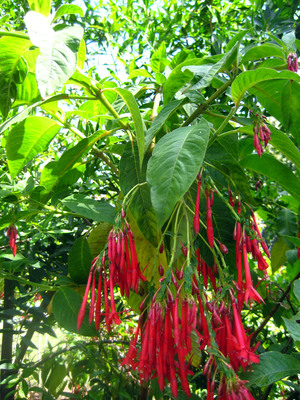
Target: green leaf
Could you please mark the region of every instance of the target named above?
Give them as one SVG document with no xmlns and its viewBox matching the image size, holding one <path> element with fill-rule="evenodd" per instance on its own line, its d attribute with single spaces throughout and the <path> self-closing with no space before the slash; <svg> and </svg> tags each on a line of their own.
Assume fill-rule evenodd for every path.
<svg viewBox="0 0 300 400">
<path fill-rule="evenodd" d="M 55 363 L 51 370 L 51 371 L 44 385 L 49 391 L 49 392 L 58 399 L 59 395 L 64 388 L 68 382 L 64 379 L 67 375 L 67 370 L 65 366 L 61 364 Z"/>
<path fill-rule="evenodd" d="M 63 205 L 70 209 L 72 211 L 84 217 L 92 220 L 98 222 L 107 222 L 111 224 L 115 223 L 116 213 L 117 215 L 115 208 L 108 203 L 109 202 L 95 200 L 86 195 L 82 194 L 73 194 L 73 195 L 66 197 L 61 201 Z"/>
<path fill-rule="evenodd" d="M 284 235 L 292 236 L 296 236 L 298 232 L 297 221 L 296 215 L 290 210 L 287 208 L 281 209 L 277 216 L 277 229 L 280 236 L 286 236 Z"/>
<path fill-rule="evenodd" d="M 54 316 L 59 325 L 65 329 L 71 332 L 77 333 L 84 336 L 92 336 L 92 337 L 97 335 L 97 331 L 94 324 L 89 325 L 88 320 L 88 310 L 87 310 L 81 327 L 78 333 L 77 329 L 77 323 L 78 313 L 80 309 L 82 301 L 82 297 L 78 293 L 72 289 L 68 287 L 61 287 L 54 296 L 52 305 L 53 311 Z"/>
<path fill-rule="evenodd" d="M 295 281 L 294 284 L 294 293 L 300 303 L 300 279 L 299 279 Z"/>
<path fill-rule="evenodd" d="M 287 259 L 286 255 L 286 251 L 289 250 L 289 247 L 283 238 L 279 237 L 272 246 L 271 251 L 271 265 L 273 274 L 275 272 L 282 266 L 286 263 Z"/>
<path fill-rule="evenodd" d="M 188 70 L 182 71 L 182 67 L 186 65 L 195 65 L 202 64 L 204 60 L 198 59 L 189 59 L 176 66 L 167 79 L 163 87 L 163 100 L 165 105 L 170 102 L 173 97 L 179 90 L 182 87 L 187 83 L 191 81 L 194 75 L 193 73 Z"/>
<path fill-rule="evenodd" d="M 186 97 L 185 99 L 179 100 L 175 100 L 171 102 L 164 107 L 162 109 L 157 116 L 154 121 L 152 125 L 148 130 L 146 133 L 145 140 L 145 150 L 147 150 L 152 140 L 155 136 L 162 128 L 170 116 L 185 104 L 186 104 L 188 100 Z"/>
<path fill-rule="evenodd" d="M 67 14 L 79 14 L 82 18 L 84 15 L 83 11 L 81 7 L 77 5 L 66 4 L 61 6 L 60 6 L 55 13 L 54 17 L 53 18 L 52 23 L 56 20 L 63 16 Z"/>
<path fill-rule="evenodd" d="M 295 246 L 300 247 L 300 238 L 292 236 L 284 235 L 283 238 L 290 242 L 294 244 Z"/>
<path fill-rule="evenodd" d="M 87 239 L 91 252 L 93 257 L 95 257 L 100 254 L 100 253 L 104 248 L 106 245 L 108 241 L 108 236 L 110 231 L 113 227 L 113 225 L 108 223 L 101 223 L 92 230 L 89 235 Z"/>
<path fill-rule="evenodd" d="M 83 34 L 83 28 L 78 25 L 70 26 L 58 31 L 54 31 L 49 24 L 48 20 L 42 15 L 31 11 L 25 15 L 25 21 L 29 34 L 31 40 L 33 44 L 40 48 L 40 54 L 37 59 L 36 70 L 36 77 L 42 98 L 44 98 L 54 92 L 59 88 L 72 76 L 76 69 L 79 49 Z"/>
<path fill-rule="evenodd" d="M 247 156 L 240 161 L 241 166 L 258 173 L 266 176 L 272 179 L 276 182 L 289 193 L 293 196 L 300 202 L 300 182 L 287 165 L 283 164 L 276 159 L 272 156 L 268 154 L 263 154 L 260 158 L 257 154 L 252 154 Z"/>
<path fill-rule="evenodd" d="M 259 103 L 274 117 L 279 121 L 282 121 L 282 113 L 281 109 L 282 93 L 284 87 L 286 83 L 286 80 L 280 79 L 278 80 L 269 80 L 261 82 L 252 87 L 248 91 L 250 95 L 256 96 Z"/>
<path fill-rule="evenodd" d="M 284 125 L 287 131 L 291 132 L 294 136 L 298 143 L 300 144 L 300 86 L 298 82 L 292 81 L 287 81 L 283 89 L 281 106 L 282 110 L 282 117 Z"/>
<path fill-rule="evenodd" d="M 226 47 L 226 52 L 228 52 L 233 48 L 236 43 L 241 41 L 244 36 L 249 32 L 248 28 L 247 30 L 242 30 L 237 33 L 228 43 Z"/>
<path fill-rule="evenodd" d="M 93 258 L 86 238 L 82 237 L 76 239 L 69 253 L 68 260 L 68 271 L 70 276 L 75 283 L 87 283 L 88 277 L 90 271 L 92 260 Z"/>
<path fill-rule="evenodd" d="M 164 68 L 170 64 L 170 62 L 167 58 L 166 51 L 166 47 L 165 42 L 162 42 L 159 47 L 157 51 L 155 51 L 151 57 L 150 62 L 151 67 L 154 72 L 159 73 L 161 73 L 166 69 Z"/>
<path fill-rule="evenodd" d="M 249 182 L 247 177 L 244 171 L 240 166 L 237 160 L 233 156 L 230 152 L 234 148 L 235 142 L 235 135 L 230 135 L 222 139 L 218 142 L 215 142 L 208 148 L 205 159 L 209 162 L 213 163 L 216 168 L 222 173 L 226 176 L 227 175 L 231 177 L 236 187 L 238 192 L 241 193 L 245 200 L 250 203 L 253 203 L 253 198 L 251 194 Z M 224 172 L 225 169 L 226 174 Z"/>
<path fill-rule="evenodd" d="M 61 183 L 63 184 L 63 178 L 66 173 L 74 168 L 75 164 L 79 162 L 85 153 L 87 153 L 98 140 L 106 134 L 101 131 L 98 131 L 93 135 L 80 141 L 79 143 L 72 148 L 66 151 L 65 152 L 58 161 L 51 162 L 46 165 L 42 171 L 40 181 L 40 185 L 45 187 L 46 191 L 51 192 L 53 188 Z"/>
<path fill-rule="evenodd" d="M 153 79 L 152 75 L 145 69 L 141 68 L 140 69 L 136 69 L 131 71 L 127 79 L 133 79 L 137 77 L 142 77 L 149 78 Z"/>
<path fill-rule="evenodd" d="M 150 157 L 146 154 L 142 167 L 140 171 L 139 164 L 140 166 L 137 146 L 132 147 L 130 141 L 125 147 L 120 163 L 120 184 L 123 194 L 126 195 L 135 185 L 144 183 L 143 185 L 138 187 L 134 194 L 130 203 L 130 210 L 140 230 L 147 240 L 155 246 L 157 246 L 157 239 L 158 229 L 156 217 L 151 201 L 149 185 L 146 182 L 146 173 L 147 163 Z"/>
<path fill-rule="evenodd" d="M 7 154 L 7 160 L 10 172 L 12 178 L 15 178 L 22 168 L 38 154 L 46 150 L 50 142 L 59 131 L 60 127 L 55 121 L 45 117 L 32 116 L 27 118 L 12 128 L 7 138 L 6 148 Z"/>
<path fill-rule="evenodd" d="M 16 96 L 16 84 L 24 77 L 27 72 L 27 65 L 20 61 L 24 53 L 32 44 L 29 39 L 6 37 L 1 37 L 0 40 L 0 85 L 1 89 L 0 94 L 0 110 L 5 119 Z"/>
<path fill-rule="evenodd" d="M 30 8 L 33 11 L 35 11 L 42 14 L 47 17 L 49 16 L 51 8 L 51 0 L 27 0 Z"/>
<path fill-rule="evenodd" d="M 41 97 L 37 85 L 35 73 L 29 72 L 26 77 L 26 78 L 22 84 L 17 84 L 16 87 L 16 94 L 15 101 L 13 105 L 13 107 L 17 107 L 21 105 L 36 103 L 37 101 L 41 100 Z"/>
<path fill-rule="evenodd" d="M 278 72 L 272 69 L 266 68 L 260 68 L 260 69 L 242 72 L 234 81 L 231 87 L 231 93 L 234 103 L 238 104 L 241 100 L 246 91 L 253 87 L 257 84 L 264 81 L 281 79 L 286 80 L 293 80 L 300 81 L 300 77 L 295 73 L 291 71 L 284 71 Z"/>
<path fill-rule="evenodd" d="M 209 127 L 207 121 L 203 120 L 199 124 L 188 127 L 179 128 L 165 135 L 157 144 L 154 149 L 148 164 L 147 175 L 147 180 L 150 186 L 152 203 L 157 216 L 158 224 L 160 228 L 170 215 L 176 202 L 185 194 L 195 179 L 199 171 L 203 161 L 209 137 Z"/>
<path fill-rule="evenodd" d="M 260 362 L 257 364 L 252 364 L 253 372 L 249 372 L 243 375 L 243 379 L 245 378 L 249 380 L 250 384 L 255 386 L 262 387 L 269 385 L 288 376 L 295 375 L 300 372 L 299 360 L 292 356 L 287 354 L 283 354 L 279 352 L 274 351 L 270 351 L 260 355 Z"/>
<path fill-rule="evenodd" d="M 296 52 L 296 43 L 295 45 L 296 39 L 294 31 L 292 31 L 287 34 L 283 35 L 282 40 L 284 44 L 285 44 L 287 49 L 285 49 L 289 52 L 291 51 Z"/>
<path fill-rule="evenodd" d="M 43 101 L 39 101 L 25 108 L 17 114 L 0 125 L 0 134 L 14 124 L 22 121 L 28 117 L 31 113 L 34 108 L 38 106 L 45 105 L 49 103 L 54 102 L 58 100 L 66 99 L 70 96 L 67 94 L 58 94 L 60 95 L 55 95 Z"/>
<path fill-rule="evenodd" d="M 294 341 L 299 341 L 300 343 L 300 322 L 299 324 L 300 316 L 300 310 L 299 312 L 290 319 L 289 319 L 282 317 L 282 318 L 284 321 L 287 329 L 292 337 Z"/>
<path fill-rule="evenodd" d="M 111 90 L 115 91 L 122 98 L 126 104 L 131 114 L 133 120 L 138 148 L 140 164 L 140 169 L 142 166 L 143 160 L 145 147 L 144 126 L 140 111 L 134 96 L 131 92 L 125 89 L 119 88 L 115 88 L 113 89 L 106 89 L 103 91 Z"/>
<path fill-rule="evenodd" d="M 264 58 L 269 57 L 273 57 L 271 58 L 277 57 L 283 59 L 286 57 L 284 49 L 283 49 L 277 45 L 269 43 L 266 43 L 259 46 L 255 45 L 250 49 L 246 52 L 241 61 L 244 64 L 250 61 L 255 61 Z"/>
<path fill-rule="evenodd" d="M 194 74 L 199 75 L 202 77 L 198 82 L 190 87 L 186 90 L 184 92 L 203 89 L 209 85 L 214 77 L 224 66 L 228 64 L 229 60 L 232 61 L 237 54 L 238 44 L 237 44 L 217 62 L 213 64 L 195 65 L 181 67 L 183 72 L 187 69 L 194 73 Z"/>
</svg>

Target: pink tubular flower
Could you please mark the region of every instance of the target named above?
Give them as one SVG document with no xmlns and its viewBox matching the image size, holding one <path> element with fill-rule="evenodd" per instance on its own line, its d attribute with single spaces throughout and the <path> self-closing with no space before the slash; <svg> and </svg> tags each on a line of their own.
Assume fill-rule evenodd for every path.
<svg viewBox="0 0 300 400">
<path fill-rule="evenodd" d="M 293 52 L 288 55 L 287 65 L 288 69 L 289 70 L 293 72 L 298 72 L 298 63 L 297 54 Z"/>
<path fill-rule="evenodd" d="M 197 187 L 197 192 L 195 208 L 194 221 L 193 219 L 194 230 L 196 234 L 196 236 L 199 232 L 200 225 L 199 224 L 199 214 L 200 200 L 201 182 L 201 174 L 198 174 L 197 177 L 198 184 Z"/>
<path fill-rule="evenodd" d="M 263 300 L 256 290 L 254 289 L 251 277 L 250 269 L 249 265 L 247 251 L 246 242 L 247 241 L 243 240 L 243 246 L 242 244 L 243 254 L 244 267 L 245 277 L 245 296 L 244 300 L 246 304 L 250 298 L 251 299 L 260 303 L 260 301 L 264 302 Z"/>
<path fill-rule="evenodd" d="M 10 247 L 13 253 L 14 258 L 15 256 L 17 251 L 16 240 L 17 236 L 18 236 L 16 228 L 14 225 L 10 225 L 7 231 L 7 236 L 9 236 L 9 241 Z"/>
<path fill-rule="evenodd" d="M 79 331 L 83 321 L 88 298 L 90 287 L 92 280 L 94 270 L 98 260 L 98 257 L 97 257 L 92 261 L 92 265 L 90 270 L 85 292 L 81 306 L 78 316 L 77 323 L 77 330 Z"/>
</svg>

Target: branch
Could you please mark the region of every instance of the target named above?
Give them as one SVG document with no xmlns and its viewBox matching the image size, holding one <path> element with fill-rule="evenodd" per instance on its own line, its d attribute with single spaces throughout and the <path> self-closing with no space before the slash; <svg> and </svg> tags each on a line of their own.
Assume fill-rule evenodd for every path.
<svg viewBox="0 0 300 400">
<path fill-rule="evenodd" d="M 209 107 L 210 104 L 231 85 L 232 81 L 232 79 L 230 79 L 222 86 L 203 104 L 199 105 L 199 106 L 181 126 L 182 127 L 187 126 L 192 122 Z"/>
<path fill-rule="evenodd" d="M 79 345 L 75 345 L 70 347 L 58 350 L 57 351 L 53 353 L 53 352 L 47 356 L 41 359 L 35 363 L 31 365 L 29 365 L 30 363 L 20 365 L 20 368 L 29 368 L 27 367 L 34 368 L 34 369 L 39 367 L 51 359 L 61 354 L 73 351 L 73 350 L 80 349 Z M 120 343 L 129 345 L 129 342 L 122 340 L 118 340 L 114 341 L 110 340 L 103 340 L 102 339 L 101 344 L 118 344 Z M 88 343 L 84 346 L 94 345 L 97 343 Z"/>
<path fill-rule="evenodd" d="M 295 277 L 289 284 L 287 287 L 287 288 L 280 298 L 277 303 L 270 312 L 259 327 L 253 334 L 251 340 L 253 342 L 257 336 L 263 329 L 279 308 L 280 304 L 285 298 L 288 294 L 291 289 L 292 284 L 299 278 L 300 278 L 300 271 Z"/>
</svg>

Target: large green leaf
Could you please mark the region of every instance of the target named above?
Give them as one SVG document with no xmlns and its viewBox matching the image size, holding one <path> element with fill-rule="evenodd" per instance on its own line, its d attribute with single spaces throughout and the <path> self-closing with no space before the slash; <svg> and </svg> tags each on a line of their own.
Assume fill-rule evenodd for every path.
<svg viewBox="0 0 300 400">
<path fill-rule="evenodd" d="M 35 11 L 42 14 L 47 17 L 50 13 L 51 7 L 51 0 L 27 0 L 30 8 L 33 11 Z"/>
<path fill-rule="evenodd" d="M 80 141 L 77 145 L 70 149 L 65 152 L 58 161 L 54 161 L 47 164 L 42 171 L 40 181 L 41 186 L 45 187 L 46 191 L 50 192 L 53 188 L 63 182 L 63 178 L 67 172 L 72 170 L 76 164 L 80 161 L 84 154 L 88 152 L 92 147 L 101 137 L 105 135 L 102 131 L 98 131 L 93 135 Z"/>
<path fill-rule="evenodd" d="M 78 293 L 72 289 L 68 287 L 61 287 L 54 296 L 52 304 L 53 312 L 55 318 L 59 325 L 65 329 L 69 331 L 74 333 L 78 333 L 77 328 L 77 323 L 78 313 L 80 309 L 82 301 L 82 297 Z M 78 334 L 85 336 L 95 336 L 98 334 L 93 321 L 89 326 L 88 319 L 88 312 L 86 309 L 86 313 L 81 327 Z"/>
<path fill-rule="evenodd" d="M 139 108 L 135 99 L 135 98 L 131 92 L 125 89 L 119 88 L 112 89 L 103 89 L 104 92 L 112 90 L 118 94 L 122 98 L 129 110 L 131 114 L 133 120 L 135 131 L 138 149 L 139 155 L 140 169 L 142 166 L 143 161 L 145 146 L 145 136 L 144 138 L 145 132 L 144 125 Z"/>
<path fill-rule="evenodd" d="M 7 160 L 12 179 L 13 177 L 14 179 L 23 167 L 38 154 L 46 150 L 50 142 L 59 131 L 60 127 L 55 121 L 45 117 L 31 116 L 33 117 L 29 117 L 13 127 L 9 133 L 6 144 Z"/>
<path fill-rule="evenodd" d="M 181 100 L 175 100 L 171 102 L 164 107 L 162 109 L 157 116 L 154 121 L 152 125 L 148 130 L 146 133 L 145 140 L 145 150 L 147 150 L 152 140 L 155 136 L 162 128 L 165 123 L 172 114 L 185 104 L 188 102 L 187 98 L 185 98 Z"/>
<path fill-rule="evenodd" d="M 55 363 L 54 364 L 50 372 L 44 385 L 55 398 L 58 398 L 60 393 L 64 388 L 66 386 L 67 382 L 65 379 L 68 373 L 67 369 L 64 364 Z"/>
<path fill-rule="evenodd" d="M 87 239 L 89 246 L 90 249 L 93 257 L 95 257 L 100 254 L 100 253 L 104 248 L 106 245 L 108 240 L 108 236 L 110 231 L 113 227 L 113 225 L 108 223 L 101 223 L 92 230 L 89 235 Z"/>
<path fill-rule="evenodd" d="M 168 77 L 163 87 L 163 100 L 165 105 L 170 102 L 173 97 L 179 90 L 182 87 L 187 83 L 191 81 L 194 75 L 193 73 L 188 70 L 182 71 L 182 66 L 192 65 L 196 65 L 206 63 L 201 59 L 188 59 L 174 68 L 174 69 Z"/>
<path fill-rule="evenodd" d="M 68 260 L 68 271 L 70 276 L 74 282 L 79 283 L 86 283 L 88 279 L 89 272 L 91 267 L 92 259 L 93 258 L 86 238 L 82 237 L 76 239 L 69 253 Z"/>
<path fill-rule="evenodd" d="M 294 293 L 300 303 L 300 279 L 299 279 L 295 281 L 294 284 Z"/>
<path fill-rule="evenodd" d="M 125 147 L 120 163 L 120 184 L 123 194 L 126 195 L 135 185 L 143 183 L 143 185 L 138 187 L 130 203 L 130 210 L 140 230 L 147 240 L 156 246 L 157 244 L 157 237 L 158 229 L 156 217 L 151 201 L 149 185 L 146 182 L 146 172 L 147 164 L 149 157 L 146 153 L 141 171 L 140 169 L 139 156 L 137 146 L 132 146 L 130 142 Z"/>
<path fill-rule="evenodd" d="M 32 44 L 29 39 L 22 38 L 2 37 L 0 40 L 0 85 L 1 89 L 0 94 L 0 110 L 5 119 L 16 96 L 16 84 L 20 83 L 20 79 L 25 78 L 27 73 L 27 63 L 24 64 L 22 56 L 24 53 Z"/>
<path fill-rule="evenodd" d="M 147 172 L 147 180 L 151 188 L 151 195 L 152 203 L 156 213 L 159 227 L 163 224 L 170 215 L 175 204 L 185 193 L 189 188 L 196 177 L 203 162 L 209 136 L 209 125 L 204 119 L 196 125 L 180 128 L 173 131 L 164 136 L 157 144 L 154 149 L 151 159 L 149 160 Z"/>
<path fill-rule="evenodd" d="M 234 135 L 230 135 L 223 139 L 218 142 L 214 142 L 208 149 L 206 155 L 205 160 L 212 164 L 222 173 L 226 175 L 231 177 L 238 191 L 248 203 L 253 203 L 253 198 L 251 194 L 249 182 L 247 177 L 244 171 L 240 166 L 237 160 L 233 156 L 230 152 L 231 152 L 235 144 Z"/>
<path fill-rule="evenodd" d="M 269 43 L 266 43 L 259 46 L 255 45 L 250 49 L 246 52 L 241 61 L 243 64 L 249 62 L 249 61 L 253 61 L 268 57 L 273 57 L 271 58 L 277 57 L 283 59 L 285 59 L 286 55 L 284 49 L 283 49 L 277 45 Z"/>
<path fill-rule="evenodd" d="M 298 232 L 298 228 L 296 215 L 290 210 L 287 208 L 283 208 L 285 209 L 280 210 L 277 216 L 277 228 L 279 235 L 283 236 L 287 235 L 288 236 L 296 236 Z"/>
<path fill-rule="evenodd" d="M 286 255 L 286 251 L 289 250 L 289 247 L 283 238 L 279 237 L 272 246 L 271 251 L 271 265 L 273 274 L 275 272 L 282 266 L 286 263 L 287 259 Z"/>
<path fill-rule="evenodd" d="M 55 13 L 54 17 L 53 18 L 52 23 L 56 20 L 63 16 L 67 14 L 79 14 L 82 18 L 84 15 L 82 8 L 79 6 L 77 5 L 65 4 L 61 6 L 60 6 Z"/>
<path fill-rule="evenodd" d="M 29 72 L 26 77 L 26 78 L 22 84 L 17 84 L 16 87 L 16 94 L 15 101 L 13 105 L 13 107 L 19 106 L 22 105 L 35 103 L 41 99 L 37 84 L 36 79 L 35 73 Z"/>
<path fill-rule="evenodd" d="M 232 49 L 228 53 L 224 54 L 220 60 L 213 64 L 194 65 L 188 66 L 184 66 L 182 69 L 183 72 L 187 69 L 194 73 L 196 75 L 201 76 L 201 78 L 198 82 L 191 86 L 188 90 L 199 90 L 204 88 L 208 86 L 211 82 L 216 74 L 225 67 L 229 67 L 233 61 L 236 57 L 239 44 L 240 43 L 236 43 Z"/>
<path fill-rule="evenodd" d="M 64 99 L 66 99 L 70 96 L 67 94 L 58 94 L 60 95 L 55 95 L 43 101 L 39 101 L 25 108 L 17 114 L 12 117 L 0 125 L 0 134 L 14 124 L 22 121 L 28 117 L 32 112 L 32 111 L 35 107 L 45 105 L 49 103 Z"/>
<path fill-rule="evenodd" d="M 251 95 L 255 96 L 260 104 L 274 117 L 279 121 L 282 121 L 282 112 L 281 108 L 282 94 L 283 89 L 286 83 L 286 80 L 281 79 L 277 80 L 269 80 L 261 82 L 247 90 Z"/>
<path fill-rule="evenodd" d="M 270 178 L 276 182 L 289 193 L 293 196 L 300 202 L 300 184 L 299 180 L 293 173 L 288 166 L 282 163 L 269 154 L 263 154 L 260 158 L 257 154 L 252 154 L 247 156 L 240 161 L 241 166 L 258 173 L 266 176 Z"/>
<path fill-rule="evenodd" d="M 73 195 L 66 197 L 62 200 L 63 205 L 70 209 L 72 211 L 86 218 L 91 219 L 97 222 L 107 222 L 112 224 L 115 222 L 116 214 L 116 209 L 107 202 L 94 200 L 90 197 L 83 194 L 73 194 Z"/>
<path fill-rule="evenodd" d="M 286 129 L 293 134 L 298 143 L 300 144 L 300 86 L 298 82 L 292 81 L 287 81 L 283 89 L 281 106 L 282 108 L 282 118 Z"/>
<path fill-rule="evenodd" d="M 293 80 L 300 81 L 300 76 L 293 72 L 289 71 L 284 71 L 278 72 L 272 69 L 266 68 L 260 68 L 260 69 L 242 72 L 234 81 L 231 87 L 231 94 L 235 104 L 238 104 L 241 100 L 246 91 L 253 87 L 257 84 L 264 81 L 281 79 L 284 80 Z"/>
<path fill-rule="evenodd" d="M 25 21 L 31 41 L 35 46 L 40 47 L 40 54 L 37 59 L 36 74 L 38 85 L 42 98 L 44 98 L 59 89 L 72 75 L 76 71 L 78 53 L 83 34 L 83 28 L 78 25 L 71 26 L 55 32 L 51 27 L 46 17 L 36 12 L 31 11 L 25 15 Z"/>
<path fill-rule="evenodd" d="M 289 319 L 282 317 L 282 318 L 284 321 L 287 329 L 295 342 L 297 341 L 300 342 L 300 328 L 299 324 L 300 314 L 300 310 L 298 313 L 291 318 Z"/>
<path fill-rule="evenodd" d="M 261 387 L 269 385 L 288 376 L 295 375 L 300 372 L 300 365 L 298 359 L 290 355 L 274 351 L 263 353 L 260 357 L 260 363 L 252 365 L 253 371 L 243 374 L 243 378 L 245 377 L 251 384 L 256 386 Z"/>
</svg>

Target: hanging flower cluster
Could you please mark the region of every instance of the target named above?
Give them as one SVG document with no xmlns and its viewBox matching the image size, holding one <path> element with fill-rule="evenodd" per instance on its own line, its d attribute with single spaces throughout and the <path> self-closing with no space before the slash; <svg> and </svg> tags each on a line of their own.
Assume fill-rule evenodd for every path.
<svg viewBox="0 0 300 400">
<path fill-rule="evenodd" d="M 138 369 L 141 382 L 158 377 L 158 381 L 161 391 L 164 389 L 166 380 L 170 382 L 172 394 L 177 397 L 178 389 L 177 380 L 179 379 L 182 387 L 188 396 L 190 396 L 190 390 L 187 378 L 187 374 L 193 374 L 188 365 L 186 359 L 191 357 L 192 346 L 191 341 L 191 331 L 193 330 L 201 336 L 196 330 L 197 320 L 197 307 L 193 300 L 180 295 L 181 287 L 177 290 L 175 299 L 170 289 L 168 290 L 167 299 L 164 304 L 156 300 L 156 296 L 152 299 L 145 324 L 142 323 L 144 317 L 143 313 L 141 314 L 135 336 L 131 342 L 126 357 L 122 360 L 121 365 L 127 365 L 134 369 Z M 141 346 L 139 351 L 137 347 L 137 341 L 139 334 L 141 337 Z"/>
<path fill-rule="evenodd" d="M 254 135 L 254 146 L 260 158 L 263 152 L 263 148 L 262 144 L 263 142 L 265 149 L 271 137 L 271 132 L 270 130 L 265 123 L 267 117 L 257 112 L 254 117 L 253 129 Z"/>
<path fill-rule="evenodd" d="M 105 316 L 105 320 L 108 332 L 110 332 L 112 323 L 119 325 L 121 321 L 116 310 L 114 295 L 114 287 L 119 286 L 121 294 L 129 297 L 130 290 L 138 292 L 140 279 L 144 281 L 147 279 L 141 273 L 136 251 L 134 236 L 127 222 L 123 230 L 112 230 L 108 236 L 108 240 L 107 257 L 105 250 L 102 256 L 100 266 L 99 265 L 99 256 L 93 259 L 85 292 L 80 310 L 78 315 L 77 328 L 79 330 L 83 321 L 88 300 L 89 293 L 91 288 L 91 294 L 89 310 L 89 322 L 90 324 L 94 319 L 97 331 L 100 325 L 101 316 Z M 102 287 L 103 285 L 104 305 L 104 312 L 101 311 L 101 303 Z M 96 282 L 98 276 L 97 299 L 96 298 Z"/>
<path fill-rule="evenodd" d="M 166 269 L 157 258 L 157 272 L 161 277 L 152 298 L 147 293 L 140 305 L 140 314 L 137 328 L 130 342 L 127 354 L 121 361 L 121 365 L 137 371 L 142 385 L 152 379 L 157 378 L 161 392 L 168 383 L 174 397 L 177 398 L 179 383 L 184 392 L 190 396 L 188 376 L 193 374 L 192 368 L 194 355 L 204 350 L 209 354 L 202 372 L 207 377 L 207 400 L 212 400 L 217 389 L 219 399 L 254 399 L 245 385 L 246 382 L 239 379 L 237 374 L 239 370 L 247 370 L 253 363 L 259 363 L 259 357 L 255 352 L 258 345 L 251 347 L 251 336 L 244 328 L 241 316 L 243 306 L 253 302 L 263 302 L 262 298 L 253 285 L 248 258 L 250 254 L 266 278 L 268 265 L 263 254 L 270 256 L 268 248 L 260 232 L 253 210 L 233 195 L 232 191 L 228 188 L 230 208 L 236 219 L 233 235 L 235 242 L 235 260 L 237 271 L 237 280 L 232 288 L 224 289 L 220 260 L 229 252 L 225 244 L 221 243 L 214 229 L 214 192 L 218 192 L 216 187 L 212 188 L 207 185 L 204 190 L 206 201 L 206 211 L 204 219 L 200 212 L 201 185 L 202 173 L 197 175 L 197 191 L 193 221 L 193 226 L 196 237 L 204 232 L 200 230 L 200 224 L 206 228 L 207 247 L 213 255 L 213 263 L 206 262 L 195 242 L 185 245 L 177 235 L 173 238 L 175 245 L 181 245 L 182 255 L 174 261 L 174 246 L 171 255 L 171 261 Z M 85 313 L 90 292 L 89 311 L 89 322 L 94 321 L 98 330 L 102 316 L 104 321 L 109 332 L 113 325 L 119 325 L 121 320 L 115 306 L 114 291 L 117 286 L 122 296 L 129 297 L 131 291 L 139 294 L 139 283 L 146 280 L 140 268 L 133 234 L 123 212 L 122 213 L 123 228 L 111 230 L 108 236 L 107 250 L 93 260 L 83 300 L 78 317 L 78 329 L 80 329 Z M 166 244 L 162 241 L 157 249 L 157 255 L 164 253 Z M 249 221 L 244 220 L 242 210 L 250 215 Z M 191 265 L 191 259 L 194 267 L 186 275 L 186 267 Z M 102 295 L 104 300 L 104 306 L 100 307 Z"/>
</svg>

